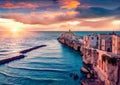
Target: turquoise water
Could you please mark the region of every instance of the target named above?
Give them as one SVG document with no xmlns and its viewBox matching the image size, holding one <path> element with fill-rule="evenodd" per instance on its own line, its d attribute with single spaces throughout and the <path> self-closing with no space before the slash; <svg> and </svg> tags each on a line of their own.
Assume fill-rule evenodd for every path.
<svg viewBox="0 0 120 85">
<path fill-rule="evenodd" d="M 61 33 L 62 32 L 31 32 L 27 33 L 21 34 L 23 35 L 19 37 L 18 35 L 17 37 L 10 35 L 8 36 L 7 34 L 3 33 L 0 37 L 0 58 L 2 58 L 10 56 L 19 55 L 19 51 L 23 50 L 24 49 L 39 45 L 45 44 L 48 46 L 38 49 L 26 54 L 27 57 L 23 59 L 14 61 L 3 65 L 0 65 L 0 85 L 80 85 L 80 80 L 83 79 L 83 75 L 80 71 L 80 68 L 83 66 L 82 59 L 79 52 L 77 52 L 64 45 L 61 44 L 56 40 L 57 38 Z M 79 75 L 79 79 L 77 80 L 75 80 L 68 75 L 72 72 L 73 73 L 74 72 L 78 74 Z M 83 36 L 90 33 L 91 32 L 76 32 L 75 34 Z"/>
<path fill-rule="evenodd" d="M 73 50 L 64 45 L 62 45 L 56 40 L 57 38 L 60 34 L 60 32 L 30 32 L 32 33 L 27 33 L 22 35 L 22 37 L 5 36 L 5 34 L 3 34 L 0 38 L 1 42 L 0 43 L 0 56 L 1 58 L 15 55 L 19 55 L 19 51 L 23 50 L 24 49 L 39 45 L 45 44 L 48 46 L 38 49 L 26 54 L 27 57 L 23 59 L 14 61 L 3 65 L 0 65 L 0 85 L 4 84 L 7 85 L 79 85 L 80 79 L 82 79 L 83 74 L 79 71 L 82 66 L 83 65 L 81 57 L 79 53 L 80 52 L 76 52 Z M 69 74 L 72 72 L 74 72 L 78 74 L 80 78 L 77 80 L 76 81 L 72 78 L 70 78 Z"/>
</svg>

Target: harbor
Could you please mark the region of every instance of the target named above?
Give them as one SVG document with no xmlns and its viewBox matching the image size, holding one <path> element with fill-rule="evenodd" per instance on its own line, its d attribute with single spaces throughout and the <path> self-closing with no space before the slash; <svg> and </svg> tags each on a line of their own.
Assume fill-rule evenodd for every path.
<svg viewBox="0 0 120 85">
<path fill-rule="evenodd" d="M 86 74 L 87 82 L 85 81 L 80 81 L 82 85 L 115 85 L 120 85 L 120 55 L 119 50 L 115 49 L 117 45 L 118 48 L 119 46 L 117 42 L 120 38 L 119 34 L 117 34 L 113 32 L 106 34 L 107 33 L 101 34 L 97 34 L 93 33 L 89 35 L 83 36 L 77 36 L 70 30 L 67 32 L 63 32 L 58 39 L 59 42 L 68 46 L 69 47 L 74 49 L 75 50 L 80 52 L 80 55 L 82 55 L 82 60 L 86 65 L 90 65 L 87 67 L 88 66 L 81 68 L 81 71 L 84 71 Z"/>
</svg>

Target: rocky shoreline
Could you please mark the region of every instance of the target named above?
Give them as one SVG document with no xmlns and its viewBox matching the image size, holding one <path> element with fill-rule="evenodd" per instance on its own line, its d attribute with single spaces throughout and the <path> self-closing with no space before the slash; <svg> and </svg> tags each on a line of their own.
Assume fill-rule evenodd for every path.
<svg viewBox="0 0 120 85">
<path fill-rule="evenodd" d="M 104 82 L 101 81 L 98 76 L 96 71 L 90 66 L 86 67 L 87 66 L 83 66 L 81 69 L 81 73 L 82 71 L 85 75 L 87 79 L 86 81 L 82 80 L 80 81 L 81 85 L 104 85 Z"/>
<path fill-rule="evenodd" d="M 105 82 L 103 82 L 99 79 L 97 74 L 90 64 L 88 64 L 84 63 L 84 66 L 79 70 L 84 73 L 87 80 L 83 81 L 85 80 L 81 80 L 80 83 L 82 85 L 96 85 L 96 84 L 101 85 L 105 85 L 103 83 Z M 83 56 L 83 54 L 81 50 L 77 50 L 72 47 L 70 47 L 71 46 L 66 43 L 62 42 L 60 38 L 57 39 L 61 44 L 66 45 L 69 47 L 77 51 L 80 51 L 80 55 Z M 74 80 L 76 80 L 80 77 L 75 73 L 70 73 L 70 77 L 73 77 Z M 100 84 L 98 84 L 98 83 L 99 83 Z"/>
<path fill-rule="evenodd" d="M 73 32 L 69 31 L 70 32 L 65 32 L 61 34 L 61 35 L 58 39 L 59 42 L 77 51 L 79 51 L 81 56 L 82 56 L 82 59 L 85 65 L 79 70 L 82 71 L 85 75 L 87 79 L 86 81 L 82 80 L 79 82 L 83 85 L 120 85 L 120 78 L 119 80 L 120 74 L 119 75 L 120 69 L 119 68 L 120 60 L 120 56 L 112 53 L 100 50 L 99 49 L 91 48 L 85 46 L 84 42 L 87 42 L 87 38 L 85 37 L 86 40 L 83 40 L 83 37 L 74 35 Z M 92 34 L 92 36 L 95 36 L 97 40 L 97 35 Z M 90 36 L 89 34 L 88 37 Z M 106 35 L 109 36 L 111 35 Z M 70 76 L 72 75 L 71 73 Z M 94 40 L 93 41 L 94 43 Z"/>
</svg>

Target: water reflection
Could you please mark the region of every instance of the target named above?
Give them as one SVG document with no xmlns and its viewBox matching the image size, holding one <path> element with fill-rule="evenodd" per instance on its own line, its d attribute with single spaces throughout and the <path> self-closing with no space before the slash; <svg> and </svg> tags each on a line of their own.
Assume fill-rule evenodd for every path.
<svg viewBox="0 0 120 85">
<path fill-rule="evenodd" d="M 5 57 L 12 56 L 14 53 L 14 55 L 20 51 L 21 50 L 25 48 L 22 44 L 24 44 L 26 40 L 26 37 L 28 37 L 24 34 L 11 33 L 6 31 L 7 32 L 0 32 L 1 36 L 0 37 L 0 57 Z"/>
<path fill-rule="evenodd" d="M 4 53 L 6 57 L 7 56 L 7 52 L 14 54 L 14 52 L 16 52 L 22 49 L 24 49 L 32 47 L 38 45 L 44 44 L 48 45 L 44 48 L 38 49 L 33 51 L 29 53 L 27 53 L 27 57 L 23 59 L 16 61 L 11 62 L 7 64 L 3 65 L 0 66 L 0 84 L 5 83 L 5 84 L 24 85 L 66 85 L 79 85 L 79 79 L 78 81 L 74 81 L 73 79 L 69 77 L 69 73 L 74 72 L 79 73 L 77 74 L 82 75 L 79 70 L 82 65 L 81 57 L 80 57 L 79 53 L 77 53 L 65 46 L 63 46 L 56 40 L 57 36 L 61 33 L 49 32 L 31 32 L 28 34 L 23 34 L 22 37 L 17 38 L 9 36 L 5 37 L 3 37 L 4 33 L 0 39 L 1 43 L 0 41 L 0 53 Z M 10 55 L 9 53 L 8 55 Z M 1 58 L 1 54 L 0 56 Z"/>
</svg>

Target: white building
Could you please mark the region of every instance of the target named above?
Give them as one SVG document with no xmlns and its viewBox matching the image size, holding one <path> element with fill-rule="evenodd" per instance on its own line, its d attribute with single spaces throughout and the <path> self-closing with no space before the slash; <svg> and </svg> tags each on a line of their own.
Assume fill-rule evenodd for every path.
<svg viewBox="0 0 120 85">
<path fill-rule="evenodd" d="M 93 33 L 93 34 L 85 36 L 84 39 L 84 46 L 89 48 L 89 47 L 93 48 L 97 48 L 98 42 L 98 36 L 97 35 Z"/>
</svg>

